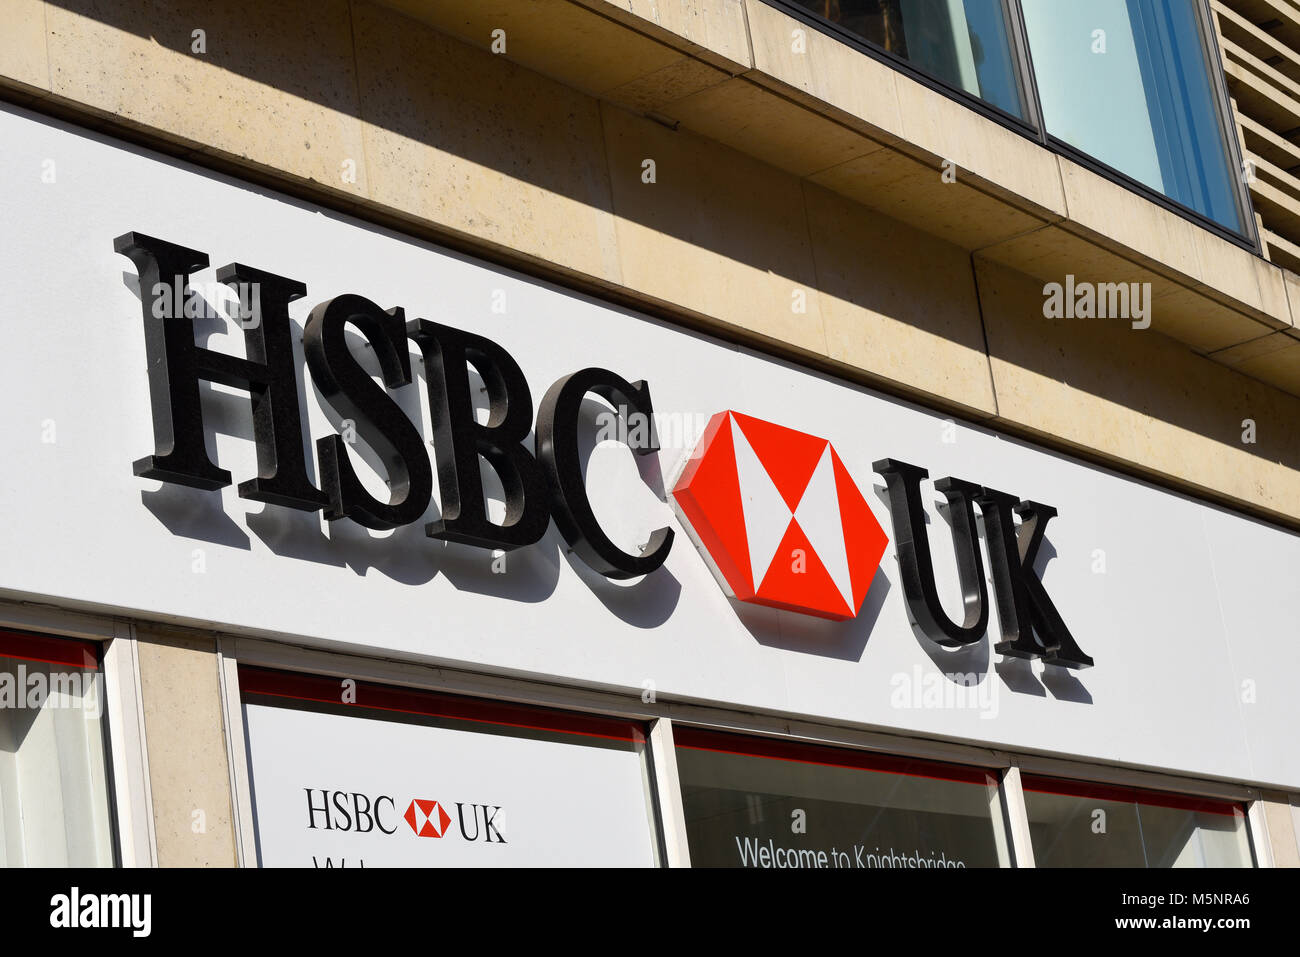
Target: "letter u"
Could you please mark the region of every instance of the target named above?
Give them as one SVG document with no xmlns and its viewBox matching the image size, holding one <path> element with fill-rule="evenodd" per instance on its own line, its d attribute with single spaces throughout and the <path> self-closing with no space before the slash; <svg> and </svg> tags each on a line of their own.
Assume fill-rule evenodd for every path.
<svg viewBox="0 0 1300 957">
<path fill-rule="evenodd" d="M 939 600 L 919 483 L 928 476 L 927 470 L 898 460 L 886 459 L 874 463 L 873 469 L 883 476 L 886 483 L 905 600 L 911 618 L 927 637 L 943 646 L 956 647 L 979 641 L 988 628 L 988 596 L 974 516 L 973 501 L 979 490 L 978 486 L 953 478 L 939 479 L 934 487 L 946 497 L 950 516 L 965 616 L 961 624 L 954 623 L 944 611 Z"/>
<path fill-rule="evenodd" d="M 479 835 L 478 806 L 473 804 L 471 806 L 472 809 L 471 816 L 475 823 L 475 834 L 471 837 L 466 831 L 463 816 L 463 804 L 458 802 L 457 806 L 460 832 L 466 841 L 476 841 Z"/>
</svg>

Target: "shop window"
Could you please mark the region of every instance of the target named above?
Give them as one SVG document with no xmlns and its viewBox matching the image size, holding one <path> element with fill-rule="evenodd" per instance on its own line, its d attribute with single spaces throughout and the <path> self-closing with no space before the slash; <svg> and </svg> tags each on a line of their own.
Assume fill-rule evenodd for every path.
<svg viewBox="0 0 1300 957">
<path fill-rule="evenodd" d="M 755 738 L 676 726 L 674 732 L 692 866 L 899 868 L 959 868 L 1008 866 L 1011 862 L 996 773 L 987 770 L 772 739 Z"/>
<path fill-rule="evenodd" d="M 1252 867 L 1252 858 L 1243 808 L 1238 804 L 1161 792 L 1022 775 L 1022 783 L 1036 867 Z"/>
<path fill-rule="evenodd" d="M 1015 117 L 1023 119 L 1026 113 L 1009 31 L 1008 11 L 1002 0 L 790 0 L 792 2 L 876 48 L 905 61 L 923 73 L 981 99 Z"/>
<path fill-rule="evenodd" d="M 1185 0 L 1091 0 L 1087 4 L 1045 0 L 1021 0 L 1045 133 L 1235 232 L 1245 231 L 1218 94 L 1211 80 L 1211 62 L 1196 3 Z"/>
<path fill-rule="evenodd" d="M 113 845 L 104 739 L 103 686 L 96 645 L 74 640 L 0 631 L 0 866 L 81 867 L 113 865 Z"/>
<path fill-rule="evenodd" d="M 412 866 L 652 866 L 660 862 L 645 727 L 635 722 L 351 681 L 241 667 L 239 671 L 259 862 L 264 866 L 329 867 Z"/>
</svg>

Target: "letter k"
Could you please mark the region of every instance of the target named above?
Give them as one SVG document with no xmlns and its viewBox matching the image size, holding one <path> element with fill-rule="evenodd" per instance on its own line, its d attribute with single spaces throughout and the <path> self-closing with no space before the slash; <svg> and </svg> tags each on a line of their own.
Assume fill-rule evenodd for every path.
<svg viewBox="0 0 1300 957">
<path fill-rule="evenodd" d="M 977 499 L 984 521 L 1003 640 L 994 647 L 997 653 L 1013 657 L 1028 658 L 1041 657 L 1049 663 L 1076 670 L 1093 666 L 1093 660 L 1080 649 L 1033 568 L 1044 537 L 1046 525 L 1058 513 L 1053 507 L 1030 501 L 1017 502 L 1017 497 L 984 487 Z M 1017 528 L 1012 515 L 1013 511 L 1023 519 Z"/>
</svg>

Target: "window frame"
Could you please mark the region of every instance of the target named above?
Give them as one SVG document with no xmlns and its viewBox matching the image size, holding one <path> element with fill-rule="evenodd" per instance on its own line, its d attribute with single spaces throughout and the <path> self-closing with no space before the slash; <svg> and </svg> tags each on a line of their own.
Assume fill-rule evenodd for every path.
<svg viewBox="0 0 1300 957">
<path fill-rule="evenodd" d="M 1123 792 L 1132 792 L 1132 796 L 1117 794 L 1112 797 L 1097 796 L 1097 800 L 1121 803 L 1127 805 L 1178 808 L 1180 804 L 1192 804 L 1203 802 L 1229 806 L 1240 812 L 1250 860 L 1244 866 L 1252 870 L 1262 866 L 1253 831 L 1251 810 L 1255 803 L 1247 798 L 1235 799 L 1190 792 L 1185 787 L 1177 789 L 1151 787 L 1145 784 L 1126 782 L 1091 780 L 1078 777 L 1067 777 L 1056 773 L 1046 774 L 1034 772 L 1023 776 L 1035 779 L 1038 784 L 1051 784 L 1059 786 L 1060 790 L 1047 792 L 1073 797 L 1087 797 L 1083 792 L 1090 788 Z M 1022 777 L 1020 784 L 1022 799 L 1025 789 L 1044 794 L 1044 788 L 1026 785 Z"/>
<path fill-rule="evenodd" d="M 660 867 L 690 866 L 680 855 L 685 847 L 685 825 L 681 810 L 675 763 L 665 767 L 663 756 L 674 754 L 670 724 L 653 708 L 631 706 L 641 699 L 604 692 L 591 692 L 532 680 L 508 678 L 414 663 L 315 650 L 262 639 L 216 634 L 219 676 L 234 811 L 233 820 L 238 867 L 258 867 L 250 766 L 239 671 L 243 668 L 274 671 L 309 678 L 353 679 L 356 683 L 470 700 L 485 708 L 517 706 L 641 725 L 645 728 L 646 769 L 649 781 L 656 856 Z"/>
<path fill-rule="evenodd" d="M 1270 839 L 1263 820 L 1262 794 L 1256 788 L 1231 782 L 1191 778 L 1118 766 L 1101 765 L 1075 760 L 1028 755 L 1014 757 L 1014 791 L 1019 813 L 1014 819 L 1024 830 L 1018 830 L 1017 840 L 1023 839 L 1029 867 L 1034 867 L 1027 809 L 1020 773 L 1035 777 L 1057 779 L 1061 781 L 1166 793 L 1176 797 L 1199 798 L 1241 805 L 1244 809 L 1246 835 L 1253 869 L 1273 867 Z"/>
<path fill-rule="evenodd" d="M 105 870 L 136 866 L 156 866 L 156 846 L 141 714 L 139 710 L 139 682 L 133 629 L 124 621 L 53 608 L 0 601 L 0 630 L 43 640 L 75 642 L 93 648 L 103 701 L 100 727 L 105 765 L 105 779 L 111 860 Z"/>
<path fill-rule="evenodd" d="M 1005 846 L 1007 863 L 995 869 L 1015 869 L 1022 866 L 1004 785 L 1005 768 L 998 765 L 995 753 L 990 753 L 990 760 L 981 762 L 940 759 L 918 754 L 918 742 L 912 740 L 905 750 L 856 747 L 842 743 L 831 744 L 821 740 L 720 728 L 695 721 L 678 721 L 675 726 L 688 739 L 682 748 L 799 764 L 803 763 L 882 775 L 920 776 L 934 780 L 992 787 L 994 792 L 987 820 L 1001 825 L 1001 841 Z M 682 815 L 685 819 L 685 805 L 679 789 Z"/>
<path fill-rule="evenodd" d="M 425 718 L 441 719 L 447 728 L 461 734 L 473 733 L 476 725 L 518 730 L 551 733 L 571 743 L 590 737 L 626 741 L 640 748 L 647 785 L 648 810 L 655 867 L 664 867 L 667 858 L 660 790 L 653 755 L 652 721 L 595 710 L 448 691 L 444 689 L 346 676 L 354 681 L 355 701 L 339 702 L 338 677 L 305 670 L 271 667 L 233 660 L 235 687 L 240 697 L 239 718 L 242 726 L 244 703 L 310 713 L 324 703 L 326 712 L 356 718 L 419 725 Z M 248 739 L 244 731 L 245 781 L 249 788 L 248 815 L 248 826 L 255 828 L 251 801 L 252 774 L 247 755 Z M 255 845 L 247 866 L 259 866 Z M 247 852 L 241 839 L 236 839 L 242 854 Z"/>
<path fill-rule="evenodd" d="M 802 6 L 797 0 L 761 0 L 789 16 L 835 38 L 883 64 L 964 105 L 988 119 L 1186 219 L 1256 255 L 1262 256 L 1261 236 L 1245 176 L 1244 158 L 1230 103 L 1217 35 L 1208 0 L 1192 0 L 1194 7 L 1220 131 L 1227 145 L 1229 164 L 1236 174 L 1231 177 L 1233 197 L 1244 228 L 1240 233 L 1146 185 L 1046 132 L 1021 0 L 1001 0 L 1025 113 L 1025 118 L 1014 116 L 973 94 L 959 88 L 916 65 Z"/>
</svg>

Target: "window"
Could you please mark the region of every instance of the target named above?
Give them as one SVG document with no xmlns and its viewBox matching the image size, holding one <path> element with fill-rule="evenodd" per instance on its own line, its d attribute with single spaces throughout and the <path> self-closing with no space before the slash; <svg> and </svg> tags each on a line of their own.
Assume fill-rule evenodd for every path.
<svg viewBox="0 0 1300 957">
<path fill-rule="evenodd" d="M 987 770 L 772 739 L 754 738 L 678 726 L 674 730 L 690 857 L 693 866 L 785 868 L 959 868 L 1010 866 L 1010 857 L 996 774 Z"/>
<path fill-rule="evenodd" d="M 654 866 L 660 859 L 644 727 L 636 722 L 350 681 L 239 667 L 258 858 L 263 866 L 326 867 L 421 866 Z"/>
<path fill-rule="evenodd" d="M 1187 0 L 1091 0 L 1087 4 L 1044 0 L 1021 0 L 1045 133 L 1240 234 L 1244 227 L 1235 184 L 1235 166 L 1230 155 L 1196 4 Z"/>
<path fill-rule="evenodd" d="M 1239 804 L 1161 792 L 1022 775 L 1022 783 L 1036 867 L 1249 867 L 1253 864 L 1243 810 Z"/>
<path fill-rule="evenodd" d="M 1002 0 L 795 0 L 800 6 L 878 48 L 909 63 L 937 79 L 984 100 L 1003 111 L 1023 120 L 1026 114 L 1008 27 L 1007 12 Z"/>
<path fill-rule="evenodd" d="M 103 727 L 103 690 L 96 646 L 88 642 L 0 631 L 0 866 L 78 867 L 110 866 L 114 863 Z"/>
<path fill-rule="evenodd" d="M 1217 61 L 1200 0 L 860 0 L 770 0 L 811 22 L 827 26 L 875 55 L 905 64 L 930 83 L 969 94 L 993 109 L 989 112 L 1045 144 L 1194 214 L 1203 224 L 1241 240 L 1250 230 L 1249 200 L 1240 180 L 1223 91 L 1216 81 Z"/>
</svg>

